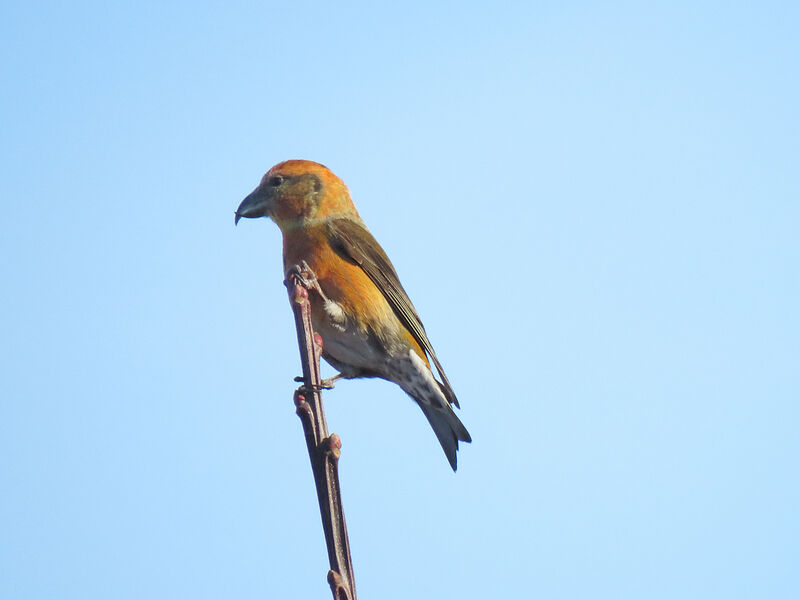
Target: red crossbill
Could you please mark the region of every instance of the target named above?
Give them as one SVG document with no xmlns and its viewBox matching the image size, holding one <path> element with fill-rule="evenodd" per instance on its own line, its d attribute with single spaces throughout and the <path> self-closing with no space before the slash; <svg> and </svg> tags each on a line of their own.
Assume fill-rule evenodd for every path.
<svg viewBox="0 0 800 600">
<path fill-rule="evenodd" d="M 313 327 L 322 338 L 323 358 L 341 373 L 334 378 L 378 377 L 396 383 L 419 405 L 433 429 L 453 469 L 457 467 L 458 441 L 471 442 L 470 435 L 451 407 L 458 402 L 417 313 L 386 254 L 367 228 L 357 211 L 345 183 L 323 165 L 306 160 L 290 160 L 275 165 L 264 176 L 259 185 L 237 208 L 235 220 L 268 216 L 278 225 L 282 233 L 284 270 L 287 275 L 299 267 L 310 273 L 313 284 L 309 294 Z M 441 382 L 435 378 L 429 360 L 436 366 Z"/>
</svg>

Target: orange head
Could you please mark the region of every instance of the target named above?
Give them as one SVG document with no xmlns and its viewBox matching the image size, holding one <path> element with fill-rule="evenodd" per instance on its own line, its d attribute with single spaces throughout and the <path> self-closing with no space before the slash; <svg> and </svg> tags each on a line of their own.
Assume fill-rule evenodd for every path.
<svg viewBox="0 0 800 600">
<path fill-rule="evenodd" d="M 344 182 L 323 165 L 308 160 L 288 160 L 275 165 L 263 177 L 258 187 L 242 201 L 236 211 L 235 223 L 242 217 L 253 218 L 268 216 L 276 222 L 283 232 L 319 223 L 334 217 L 346 217 L 361 221 Z"/>
</svg>

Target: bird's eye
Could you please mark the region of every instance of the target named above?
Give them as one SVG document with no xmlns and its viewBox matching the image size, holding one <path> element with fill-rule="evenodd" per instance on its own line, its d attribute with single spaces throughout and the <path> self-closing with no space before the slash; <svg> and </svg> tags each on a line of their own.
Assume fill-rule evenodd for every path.
<svg viewBox="0 0 800 600">
<path fill-rule="evenodd" d="M 280 186 L 283 182 L 284 178 L 280 176 L 274 176 L 269 179 L 269 183 L 272 187 L 276 187 Z"/>
</svg>

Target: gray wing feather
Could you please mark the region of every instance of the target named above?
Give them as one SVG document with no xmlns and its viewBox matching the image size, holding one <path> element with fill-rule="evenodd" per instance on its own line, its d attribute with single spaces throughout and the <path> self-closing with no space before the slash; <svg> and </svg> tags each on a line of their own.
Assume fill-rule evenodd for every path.
<svg viewBox="0 0 800 600">
<path fill-rule="evenodd" d="M 442 380 L 442 390 L 449 402 L 459 407 L 457 399 L 429 340 L 421 320 L 403 287 L 395 270 L 389 259 L 381 247 L 364 225 L 354 220 L 342 218 L 331 221 L 328 225 L 329 240 L 333 249 L 347 260 L 360 266 L 382 293 L 399 319 L 433 361 Z"/>
</svg>

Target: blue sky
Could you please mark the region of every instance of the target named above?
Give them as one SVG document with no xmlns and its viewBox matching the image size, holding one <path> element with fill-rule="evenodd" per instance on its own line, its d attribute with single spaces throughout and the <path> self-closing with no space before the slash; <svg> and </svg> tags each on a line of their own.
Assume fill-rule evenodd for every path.
<svg viewBox="0 0 800 600">
<path fill-rule="evenodd" d="M 303 435 L 290 399 L 299 367 L 292 318 L 281 281 L 280 234 L 266 219 L 233 225 L 233 210 L 271 165 L 291 157 L 324 162 L 348 183 L 360 212 L 391 257 L 430 334 L 464 409 L 459 414 L 473 435 L 454 476 L 424 418 L 398 387 L 379 381 L 343 382 L 325 396 L 329 427 L 343 438 L 341 478 L 359 592 L 362 598 L 450 597 L 623 598 L 796 598 L 800 592 L 800 487 L 797 476 L 800 379 L 800 175 L 799 11 L 794 3 L 461 3 L 343 4 L 285 3 L 31 3 L 6 4 L 0 11 L 2 218 L 0 250 L 4 286 L 0 352 L 0 598 L 223 598 L 327 597 L 326 557 Z"/>
</svg>

